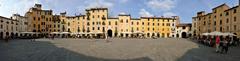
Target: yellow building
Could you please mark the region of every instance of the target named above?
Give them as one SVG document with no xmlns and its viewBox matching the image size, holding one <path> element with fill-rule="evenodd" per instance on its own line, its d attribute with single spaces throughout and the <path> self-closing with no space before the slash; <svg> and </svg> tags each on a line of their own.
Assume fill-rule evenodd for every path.
<svg viewBox="0 0 240 61">
<path fill-rule="evenodd" d="M 32 31 L 36 30 L 37 32 L 51 34 L 56 34 L 56 35 L 64 37 L 69 36 L 75 37 L 100 38 L 107 36 L 112 37 L 136 37 L 140 36 L 148 38 L 157 37 L 161 37 L 165 38 L 170 37 L 174 37 L 175 33 L 175 28 L 179 21 L 179 17 L 175 16 L 169 18 L 165 17 L 148 17 L 132 18 L 130 14 L 119 14 L 118 17 L 112 17 L 108 16 L 108 8 L 92 8 L 84 10 L 86 11 L 85 15 L 66 16 L 67 12 L 60 13 L 60 15 L 52 15 L 52 10 L 42 10 L 40 4 L 37 4 L 27 12 L 26 15 L 29 19 L 31 24 L 30 25 L 31 29 L 28 31 Z"/>
<path fill-rule="evenodd" d="M 213 32 L 216 31 L 225 33 L 227 32 L 236 34 L 239 38 L 240 34 L 240 29 L 240 25 L 237 25 L 240 23 L 239 19 L 240 15 L 239 11 L 240 11 L 239 5 L 231 8 L 227 5 L 225 4 L 221 4 L 223 5 L 218 6 L 214 8 L 213 8 L 211 13 L 206 13 L 203 11 L 197 13 L 197 16 L 193 17 L 193 21 L 192 21 L 193 26 L 192 27 L 193 31 L 193 35 L 196 36 L 200 36 L 200 34 L 205 33 Z"/>
<path fill-rule="evenodd" d="M 77 35 L 88 37 L 86 36 L 95 37 L 104 37 L 104 35 L 107 35 L 111 37 L 134 37 L 143 36 L 148 38 L 155 37 L 161 37 L 165 38 L 170 37 L 174 37 L 175 28 L 175 24 L 180 21 L 175 17 L 170 18 L 160 17 L 147 17 L 135 18 L 131 18 L 131 15 L 129 14 L 119 14 L 118 17 L 112 17 L 108 18 L 108 9 L 106 8 L 93 8 L 89 9 L 86 9 L 86 15 L 81 15 L 73 16 L 69 17 L 69 16 L 63 16 L 67 13 L 63 14 L 62 21 L 65 20 L 68 24 L 69 27 L 66 27 L 70 30 L 68 32 L 72 33 L 72 35 Z M 79 32 L 76 31 L 79 29 L 81 29 L 80 30 Z M 68 18 L 69 19 L 64 19 L 64 18 Z M 86 30 L 85 31 L 80 31 L 82 30 Z M 78 22 L 80 23 L 77 23 Z"/>
<path fill-rule="evenodd" d="M 29 9 L 29 10 L 25 15 L 28 19 L 29 25 L 28 23 L 29 30 L 28 28 L 28 32 L 35 32 L 43 34 L 41 35 L 46 35 L 50 33 L 51 32 L 53 32 L 54 28 L 54 23 L 53 19 L 52 10 L 42 10 L 42 8 L 41 4 L 35 4 L 35 6 Z"/>
</svg>

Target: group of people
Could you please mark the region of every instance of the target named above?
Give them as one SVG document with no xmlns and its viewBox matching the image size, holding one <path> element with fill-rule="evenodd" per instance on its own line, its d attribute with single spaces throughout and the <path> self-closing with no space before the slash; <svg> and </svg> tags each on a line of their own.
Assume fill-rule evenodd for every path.
<svg viewBox="0 0 240 61">
<path fill-rule="evenodd" d="M 217 36 L 211 37 L 213 36 L 207 37 L 205 36 L 201 38 L 197 38 L 198 42 L 204 45 L 211 47 L 216 47 L 216 52 L 219 53 L 227 53 L 229 49 L 229 47 L 234 46 L 239 46 L 240 44 L 239 38 L 235 37 L 225 36 L 226 37 L 221 36 Z"/>
</svg>

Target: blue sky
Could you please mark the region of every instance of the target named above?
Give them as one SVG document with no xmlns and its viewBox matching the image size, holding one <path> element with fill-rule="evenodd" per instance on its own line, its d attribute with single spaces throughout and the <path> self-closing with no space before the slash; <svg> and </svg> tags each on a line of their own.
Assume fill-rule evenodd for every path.
<svg viewBox="0 0 240 61">
<path fill-rule="evenodd" d="M 110 16 L 116 16 L 119 14 L 132 14 L 130 15 L 134 18 L 138 18 L 141 16 L 163 16 L 167 17 L 175 15 L 180 16 L 180 19 L 182 23 L 189 23 L 192 21 L 192 17 L 196 15 L 197 12 L 202 11 L 211 12 L 211 10 L 212 8 L 222 4 L 225 3 L 229 5 L 230 7 L 238 5 L 238 0 L 0 0 L 0 16 L 9 17 L 14 13 L 18 13 L 22 15 L 24 15 L 28 9 L 34 5 L 35 3 L 39 3 L 42 4 L 44 10 L 45 9 L 52 9 L 54 12 L 54 14 L 58 14 L 61 12 L 62 12 L 66 11 L 68 15 L 73 15 L 81 13 L 84 14 L 86 8 L 99 7 L 105 7 L 109 8 L 109 12 Z"/>
</svg>

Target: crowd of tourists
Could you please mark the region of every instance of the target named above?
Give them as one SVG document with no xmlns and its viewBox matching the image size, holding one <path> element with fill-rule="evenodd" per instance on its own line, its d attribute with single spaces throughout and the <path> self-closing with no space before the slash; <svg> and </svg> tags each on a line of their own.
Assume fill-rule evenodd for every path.
<svg viewBox="0 0 240 61">
<path fill-rule="evenodd" d="M 198 37 L 197 40 L 199 43 L 210 47 L 215 47 L 216 48 L 216 52 L 219 53 L 227 53 L 229 48 L 230 47 L 239 46 L 240 44 L 239 38 L 238 38 L 235 36 L 201 36 L 203 37 Z"/>
</svg>

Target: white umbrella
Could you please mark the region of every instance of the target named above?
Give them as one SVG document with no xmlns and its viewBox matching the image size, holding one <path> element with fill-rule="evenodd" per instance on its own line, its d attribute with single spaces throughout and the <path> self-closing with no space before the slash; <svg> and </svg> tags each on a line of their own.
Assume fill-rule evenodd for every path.
<svg viewBox="0 0 240 61">
<path fill-rule="evenodd" d="M 208 35 L 213 35 L 217 36 L 224 35 L 223 33 L 216 31 L 212 32 Z"/>
<path fill-rule="evenodd" d="M 211 34 L 209 33 L 203 33 L 200 35 L 205 35 L 206 36 Z"/>
<path fill-rule="evenodd" d="M 52 32 L 49 34 L 59 34 L 59 32 Z"/>
<path fill-rule="evenodd" d="M 228 33 L 224 33 L 224 36 L 237 36 L 232 33 L 226 32 Z"/>
<path fill-rule="evenodd" d="M 61 34 L 71 34 L 68 32 L 61 32 Z"/>
</svg>

